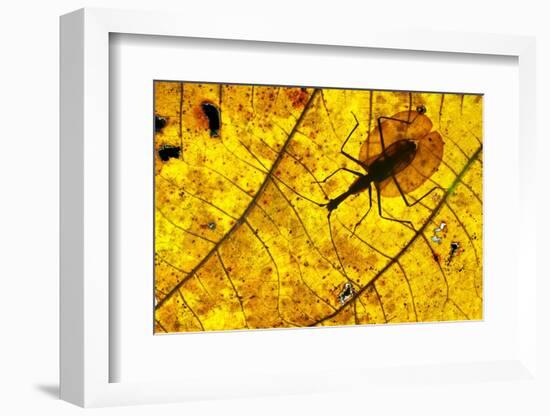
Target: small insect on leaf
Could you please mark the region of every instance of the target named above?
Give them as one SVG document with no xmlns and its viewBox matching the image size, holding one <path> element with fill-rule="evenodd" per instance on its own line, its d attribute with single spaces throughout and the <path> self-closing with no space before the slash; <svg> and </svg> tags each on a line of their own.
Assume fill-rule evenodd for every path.
<svg viewBox="0 0 550 416">
<path fill-rule="evenodd" d="M 423 105 L 421 105 L 417 107 L 416 110 L 419 114 L 423 114 L 427 111 L 425 106 Z"/>
<path fill-rule="evenodd" d="M 411 163 L 406 166 L 396 175 L 397 183 L 393 176 L 389 177 L 380 184 L 382 196 L 398 197 L 403 192 L 412 192 L 426 182 L 438 169 L 443 158 L 444 142 L 438 131 L 432 131 L 433 124 L 430 118 L 425 115 L 427 107 L 419 106 L 416 111 L 403 111 L 388 117 L 381 117 L 379 125 L 371 132 L 369 141 L 365 141 L 361 147 L 359 155 L 359 159 L 369 165 L 380 155 L 384 153 L 382 146 L 389 148 L 395 143 L 408 139 L 416 145 L 415 153 Z"/>
</svg>

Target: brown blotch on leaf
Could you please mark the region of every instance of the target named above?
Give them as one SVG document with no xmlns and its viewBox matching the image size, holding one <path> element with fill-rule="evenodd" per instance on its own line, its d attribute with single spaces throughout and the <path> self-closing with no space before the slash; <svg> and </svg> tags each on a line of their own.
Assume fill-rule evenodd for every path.
<svg viewBox="0 0 550 416">
<path fill-rule="evenodd" d="M 291 101 L 292 106 L 297 109 L 302 108 L 306 103 L 309 97 L 309 95 L 306 88 L 298 88 L 296 89 L 292 89 L 288 90 L 287 94 L 289 98 Z"/>
</svg>

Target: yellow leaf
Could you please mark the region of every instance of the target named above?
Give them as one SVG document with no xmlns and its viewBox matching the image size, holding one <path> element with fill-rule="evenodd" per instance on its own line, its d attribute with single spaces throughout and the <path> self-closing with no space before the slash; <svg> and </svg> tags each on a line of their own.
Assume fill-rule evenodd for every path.
<svg viewBox="0 0 550 416">
<path fill-rule="evenodd" d="M 473 95 L 169 82 L 155 82 L 155 322 L 155 333 L 166 332 L 464 320 L 482 318 L 482 96 Z"/>
</svg>

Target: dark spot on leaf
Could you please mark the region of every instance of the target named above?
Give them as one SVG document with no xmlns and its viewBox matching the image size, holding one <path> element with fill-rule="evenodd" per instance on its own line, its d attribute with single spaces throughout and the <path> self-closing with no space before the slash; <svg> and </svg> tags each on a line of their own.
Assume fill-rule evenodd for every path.
<svg viewBox="0 0 550 416">
<path fill-rule="evenodd" d="M 419 105 L 421 106 L 417 106 L 416 111 L 421 114 L 427 113 L 425 112 L 427 111 L 425 106 L 423 105 Z"/>
<path fill-rule="evenodd" d="M 178 146 L 167 145 L 163 145 L 159 148 L 158 153 L 159 157 L 162 161 L 166 162 L 167 161 L 171 158 L 179 158 L 180 156 L 181 148 Z"/>
<path fill-rule="evenodd" d="M 460 246 L 461 245 L 457 242 L 451 242 L 450 245 L 450 251 L 449 256 L 447 262 L 447 264 L 448 266 L 456 253 Z"/>
<path fill-rule="evenodd" d="M 159 116 L 155 115 L 155 132 L 161 132 L 164 127 L 165 127 L 167 123 L 167 119 Z"/>
<path fill-rule="evenodd" d="M 220 115 L 219 110 L 213 103 L 204 102 L 200 105 L 205 116 L 208 118 L 210 134 L 211 137 L 218 137 L 220 128 Z"/>
</svg>

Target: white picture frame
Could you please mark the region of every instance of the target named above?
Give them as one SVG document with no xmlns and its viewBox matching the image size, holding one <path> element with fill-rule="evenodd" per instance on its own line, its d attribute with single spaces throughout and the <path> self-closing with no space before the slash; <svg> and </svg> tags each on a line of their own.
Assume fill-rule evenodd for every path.
<svg viewBox="0 0 550 416">
<path fill-rule="evenodd" d="M 288 27 L 283 34 L 275 24 L 250 22 L 245 16 L 240 23 L 221 20 L 209 26 L 173 13 L 126 11 L 102 9 L 83 9 L 61 17 L 61 333 L 60 346 L 61 398 L 83 407 L 181 401 L 202 398 L 252 396 L 265 394 L 300 393 L 347 390 L 353 386 L 372 385 L 374 380 L 384 379 L 391 385 L 397 370 L 384 368 L 353 372 L 345 382 L 335 377 L 333 372 L 320 368 L 325 377 L 314 374 L 282 374 L 262 380 L 241 380 L 230 386 L 231 377 L 221 374 L 219 383 L 204 379 L 131 383 L 110 381 L 109 365 L 115 358 L 109 348 L 110 298 L 109 205 L 110 167 L 109 150 L 109 36 L 114 33 L 249 41 L 278 42 L 285 44 L 330 45 L 341 47 L 373 48 L 463 54 L 505 55 L 517 58 L 519 67 L 519 141 L 531 144 L 536 143 L 535 128 L 535 40 L 529 37 L 484 34 L 415 32 L 349 27 L 330 35 L 320 26 L 312 25 L 306 32 L 297 27 Z M 506 381 L 524 386 L 527 379 L 533 388 L 540 388 L 536 357 L 537 340 L 536 313 L 536 220 L 530 208 L 535 206 L 532 178 L 526 169 L 535 165 L 535 145 L 518 145 L 520 170 L 519 189 L 520 212 L 517 241 L 518 261 L 516 272 L 522 271 L 522 280 L 517 292 L 518 341 L 517 354 L 508 360 L 496 362 L 486 361 L 465 364 L 443 363 L 438 366 L 421 366 L 407 372 L 425 382 L 427 390 L 440 373 L 447 373 L 448 377 L 481 385 L 485 373 L 506 373 Z M 488 389 L 487 396 L 499 397 L 494 390 Z"/>
</svg>

